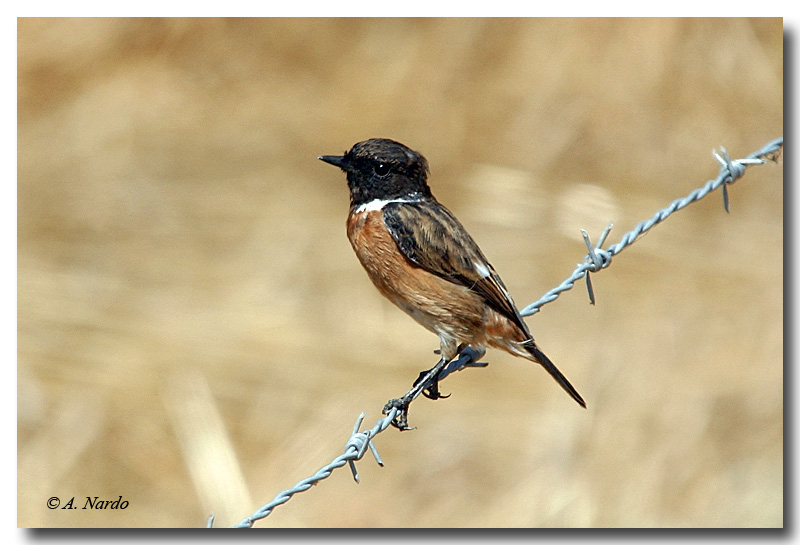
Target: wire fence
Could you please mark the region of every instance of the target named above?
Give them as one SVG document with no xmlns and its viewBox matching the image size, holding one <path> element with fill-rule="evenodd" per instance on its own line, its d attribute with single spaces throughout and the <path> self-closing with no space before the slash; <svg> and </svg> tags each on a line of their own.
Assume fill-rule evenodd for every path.
<svg viewBox="0 0 800 545">
<path fill-rule="evenodd" d="M 777 161 L 783 147 L 782 137 L 768 143 L 764 147 L 742 159 L 731 160 L 723 147 L 713 155 L 721 165 L 719 175 L 685 197 L 676 200 L 649 219 L 641 222 L 623 236 L 619 242 L 606 249 L 602 247 L 612 228 L 611 223 L 602 233 L 596 245 L 592 244 L 589 235 L 582 229 L 582 234 L 589 252 L 569 277 L 560 285 L 544 294 L 540 299 L 521 310 L 521 316 L 529 316 L 539 311 L 542 306 L 555 300 L 563 292 L 571 289 L 578 280 L 585 277 L 590 303 L 594 304 L 595 300 L 590 275 L 610 266 L 613 257 L 632 244 L 640 237 L 672 214 L 701 199 L 716 189 L 722 188 L 723 204 L 726 213 L 730 210 L 727 186 L 741 178 L 750 166 L 763 164 L 768 161 Z M 366 413 L 359 415 L 342 454 L 310 476 L 288 489 L 281 492 L 271 501 L 237 524 L 235 528 L 250 528 L 257 521 L 266 517 L 278 506 L 284 504 L 296 494 L 307 490 L 320 481 L 329 477 L 335 469 L 349 465 L 354 479 L 358 484 L 359 477 L 355 464 L 369 450 L 379 465 L 383 464 L 372 439 L 392 425 L 399 409 L 393 408 L 369 430 L 360 431 Z M 484 355 L 484 350 L 464 350 L 458 359 L 450 363 L 443 371 L 439 380 L 454 372 L 469 367 L 487 365 L 477 360 Z M 214 514 L 208 517 L 207 527 L 213 527 Z"/>
</svg>

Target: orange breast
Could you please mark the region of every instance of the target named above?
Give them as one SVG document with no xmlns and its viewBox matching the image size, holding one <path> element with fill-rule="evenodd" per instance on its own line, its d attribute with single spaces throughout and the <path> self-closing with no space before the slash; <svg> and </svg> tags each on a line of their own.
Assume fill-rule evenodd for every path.
<svg viewBox="0 0 800 545">
<path fill-rule="evenodd" d="M 373 283 L 383 295 L 429 330 L 438 334 L 443 341 L 450 340 L 457 345 L 464 342 L 475 345 L 485 344 L 485 319 L 492 321 L 494 311 L 487 307 L 480 296 L 461 285 L 450 282 L 415 265 L 405 258 L 384 224 L 382 212 L 378 210 L 352 214 L 347 221 L 348 237 L 357 256 Z"/>
</svg>

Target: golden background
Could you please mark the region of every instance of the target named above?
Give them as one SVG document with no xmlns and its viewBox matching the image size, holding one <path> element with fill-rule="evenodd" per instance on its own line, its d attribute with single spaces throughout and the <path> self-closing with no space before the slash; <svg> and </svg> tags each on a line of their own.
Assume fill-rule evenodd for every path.
<svg viewBox="0 0 800 545">
<path fill-rule="evenodd" d="M 392 137 L 423 153 L 431 163 L 433 193 L 461 219 L 496 267 L 521 309 L 564 280 L 586 253 L 579 228 L 596 239 L 609 221 L 615 223 L 607 247 L 640 221 L 718 175 L 711 151 L 723 144 L 736 159 L 783 135 L 783 31 L 781 19 L 19 19 L 18 35 L 18 525 L 40 527 L 201 527 L 212 510 L 218 527 L 236 523 L 340 454 L 361 410 L 371 428 L 387 399 L 403 394 L 420 371 L 435 364 L 438 340 L 378 295 L 357 262 L 343 232 L 349 200 L 343 173 L 315 159 L 371 137 Z M 528 320 L 536 340 L 587 400 L 583 411 L 536 365 L 491 349 L 488 368 L 455 374 L 441 384 L 450 399 L 415 401 L 409 416 L 415 432 L 385 431 L 375 441 L 386 467 L 367 457 L 358 464 L 362 483 L 356 485 L 346 467 L 276 510 L 257 527 L 518 527 L 783 526 L 782 164 L 753 167 L 731 189 L 731 214 L 725 214 L 719 192 L 669 218 L 593 277 L 598 305 L 590 307 L 583 282 Z M 127 510 L 48 510 L 51 495 L 83 507 L 86 496 L 129 501 Z"/>
</svg>

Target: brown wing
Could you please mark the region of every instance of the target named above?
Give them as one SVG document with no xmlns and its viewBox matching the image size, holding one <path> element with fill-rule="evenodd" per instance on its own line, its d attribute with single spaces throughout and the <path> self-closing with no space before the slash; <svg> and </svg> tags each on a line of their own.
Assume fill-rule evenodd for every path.
<svg viewBox="0 0 800 545">
<path fill-rule="evenodd" d="M 383 207 L 383 217 L 389 232 L 406 258 L 418 266 L 442 278 L 466 287 L 482 296 L 491 307 L 514 322 L 530 337 L 529 331 L 519 314 L 510 295 L 501 280 L 476 243 L 450 211 L 436 201 L 424 201 L 412 203 L 390 203 Z"/>
</svg>

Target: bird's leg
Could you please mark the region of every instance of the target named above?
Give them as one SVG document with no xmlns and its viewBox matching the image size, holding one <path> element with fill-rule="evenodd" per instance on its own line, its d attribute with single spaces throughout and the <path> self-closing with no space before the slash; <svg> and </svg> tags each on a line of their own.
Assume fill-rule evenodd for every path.
<svg viewBox="0 0 800 545">
<path fill-rule="evenodd" d="M 441 398 L 447 398 L 451 395 L 442 395 L 439 390 L 438 385 L 441 375 L 445 367 L 451 360 L 446 361 L 442 358 L 437 365 L 429 370 L 421 372 L 419 376 L 416 380 L 413 385 L 414 388 L 421 386 L 422 388 L 422 394 L 429 399 L 434 400 Z M 425 384 L 429 384 L 426 388 Z"/>
<path fill-rule="evenodd" d="M 465 343 L 461 343 L 457 348 L 453 357 L 445 361 L 443 355 L 438 364 L 429 370 L 421 372 L 413 386 L 423 385 L 422 394 L 426 397 L 433 400 L 450 397 L 450 394 L 446 395 L 442 395 L 438 388 L 438 384 L 443 375 L 450 374 L 445 372 L 449 364 L 459 363 L 464 356 L 471 358 L 478 354 L 482 356 L 484 352 L 476 352 L 473 348 L 468 355 L 464 350 L 470 347 Z M 441 350 L 434 350 L 435 353 L 441 354 Z M 423 386 L 427 383 L 431 384 L 427 387 Z"/>
<path fill-rule="evenodd" d="M 448 360 L 443 356 L 434 367 L 421 373 L 410 390 L 401 398 L 390 400 L 383 409 L 383 414 L 388 414 L 394 409 L 398 410 L 391 423 L 401 431 L 415 429 L 408 426 L 407 420 L 410 403 L 421 394 L 431 399 L 447 398 L 439 392 L 438 385 L 439 380 L 451 373 L 467 367 L 486 367 L 488 363 L 476 361 L 486 353 L 483 347 L 476 348 L 462 343 L 458 348 L 454 357 Z M 435 353 L 441 353 L 438 349 Z"/>
<path fill-rule="evenodd" d="M 383 414 L 388 414 L 391 410 L 395 408 L 399 411 L 391 423 L 401 431 L 413 429 L 407 425 L 408 408 L 411 402 L 418 397 L 421 393 L 431 399 L 445 398 L 450 396 L 445 396 L 441 395 L 438 389 L 438 379 L 443 369 L 451 361 L 442 357 L 436 365 L 427 371 L 422 372 L 412 387 L 402 398 L 390 400 L 385 406 L 383 410 Z"/>
</svg>

